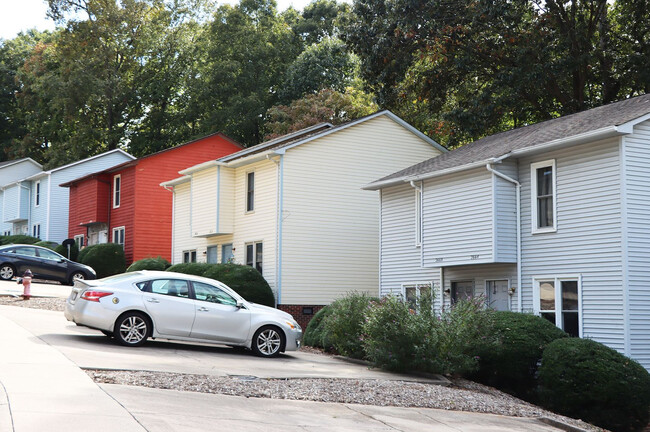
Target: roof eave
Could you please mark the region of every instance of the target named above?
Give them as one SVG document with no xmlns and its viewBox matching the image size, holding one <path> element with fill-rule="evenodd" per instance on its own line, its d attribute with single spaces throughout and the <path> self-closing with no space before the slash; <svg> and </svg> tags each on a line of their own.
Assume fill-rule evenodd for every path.
<svg viewBox="0 0 650 432">
<path fill-rule="evenodd" d="M 174 179 L 168 181 L 162 182 L 159 185 L 164 188 L 173 187 L 190 181 L 191 180 L 191 176 L 185 175 L 184 176 Z"/>
</svg>

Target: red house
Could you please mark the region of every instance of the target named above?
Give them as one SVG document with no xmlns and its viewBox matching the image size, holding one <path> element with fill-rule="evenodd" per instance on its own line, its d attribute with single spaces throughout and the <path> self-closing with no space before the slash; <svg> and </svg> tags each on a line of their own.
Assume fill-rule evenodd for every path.
<svg viewBox="0 0 650 432">
<path fill-rule="evenodd" d="M 60 186 L 70 187 L 68 237 L 75 239 L 80 246 L 111 242 L 122 244 L 124 248 L 127 264 L 143 258 L 161 256 L 171 261 L 172 195 L 159 186 L 160 183 L 177 177 L 179 170 L 210 160 L 222 157 L 242 149 L 238 143 L 221 133 L 217 133 L 168 149 L 65 183 Z"/>
</svg>

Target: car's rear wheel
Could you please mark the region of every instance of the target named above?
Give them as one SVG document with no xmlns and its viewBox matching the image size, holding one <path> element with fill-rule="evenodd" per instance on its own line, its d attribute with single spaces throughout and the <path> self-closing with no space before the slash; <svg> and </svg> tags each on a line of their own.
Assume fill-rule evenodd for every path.
<svg viewBox="0 0 650 432">
<path fill-rule="evenodd" d="M 137 312 L 127 312 L 119 317 L 115 325 L 113 334 L 117 341 L 122 345 L 134 347 L 143 345 L 149 336 L 151 331 L 151 326 L 147 317 L 141 313 Z"/>
<path fill-rule="evenodd" d="M 87 278 L 86 277 L 85 273 L 78 271 L 79 272 L 75 272 L 70 276 L 69 283 L 70 285 L 74 285 L 74 282 L 77 280 L 84 280 Z"/>
<path fill-rule="evenodd" d="M 12 265 L 8 264 L 3 264 L 0 268 L 0 278 L 3 280 L 10 280 L 14 277 L 16 273 L 15 269 Z"/>
<path fill-rule="evenodd" d="M 279 328 L 272 326 L 264 326 L 257 330 L 254 335 L 251 348 L 254 354 L 263 357 L 275 357 L 280 353 L 284 345 L 284 334 Z"/>
</svg>

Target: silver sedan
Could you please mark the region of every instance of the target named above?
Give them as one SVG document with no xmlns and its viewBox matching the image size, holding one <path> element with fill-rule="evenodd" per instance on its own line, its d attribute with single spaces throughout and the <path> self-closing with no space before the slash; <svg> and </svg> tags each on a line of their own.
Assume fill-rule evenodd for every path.
<svg viewBox="0 0 650 432">
<path fill-rule="evenodd" d="M 211 279 L 178 273 L 158 271 L 135 271 L 97 280 L 78 280 L 66 302 L 65 317 L 78 325 L 97 329 L 126 346 L 139 346 L 145 343 L 148 337 L 247 347 L 259 356 L 272 357 L 284 351 L 298 350 L 303 331 L 291 315 L 276 309 L 248 302 L 223 283 Z"/>
</svg>

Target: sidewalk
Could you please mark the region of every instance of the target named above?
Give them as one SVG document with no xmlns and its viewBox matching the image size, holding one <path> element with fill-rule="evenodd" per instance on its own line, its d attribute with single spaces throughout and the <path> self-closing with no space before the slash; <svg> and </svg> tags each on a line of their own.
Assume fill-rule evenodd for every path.
<svg viewBox="0 0 650 432">
<path fill-rule="evenodd" d="M 47 283 L 39 281 L 31 283 L 31 295 L 34 297 L 52 297 L 67 298 L 71 291 L 71 286 L 65 285 L 61 285 L 54 283 Z M 23 287 L 21 284 L 17 284 L 16 280 L 10 281 L 6 281 L 0 280 L 0 295 L 19 296 L 23 294 Z"/>
<path fill-rule="evenodd" d="M 0 346 L 3 347 L 0 357 L 0 432 L 37 432 L 41 431 L 56 432 L 62 431 L 71 432 L 91 431 L 96 432 L 117 432 L 146 431 L 127 410 L 101 389 L 81 370 L 57 350 L 46 344 L 10 320 L 0 314 Z"/>
</svg>

